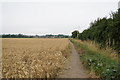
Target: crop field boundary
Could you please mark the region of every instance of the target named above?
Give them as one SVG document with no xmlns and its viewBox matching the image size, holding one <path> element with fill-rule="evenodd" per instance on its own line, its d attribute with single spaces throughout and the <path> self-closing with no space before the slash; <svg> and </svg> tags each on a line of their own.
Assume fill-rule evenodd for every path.
<svg viewBox="0 0 120 80">
<path fill-rule="evenodd" d="M 69 41 L 68 47 L 67 45 L 65 49 L 61 51 L 63 56 L 67 59 L 66 60 L 64 64 L 62 69 L 60 69 L 55 77 L 57 77 L 62 73 L 64 72 L 66 65 L 65 65 L 67 62 L 69 58 L 72 51 L 71 50 L 71 46 Z M 59 77 L 58 79 L 60 79 Z"/>
</svg>

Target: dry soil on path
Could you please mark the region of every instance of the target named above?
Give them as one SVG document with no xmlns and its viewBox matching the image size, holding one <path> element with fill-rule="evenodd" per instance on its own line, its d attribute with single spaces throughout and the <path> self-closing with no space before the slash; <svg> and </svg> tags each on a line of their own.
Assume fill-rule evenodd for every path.
<svg viewBox="0 0 120 80">
<path fill-rule="evenodd" d="M 73 44 L 71 43 L 70 42 L 71 47 L 71 51 L 72 50 L 68 60 L 66 63 L 65 68 L 66 69 L 62 72 L 64 73 L 62 73 L 57 77 L 60 78 L 88 78 L 88 76 L 87 72 L 83 66 L 82 62 L 80 61 L 80 57 L 75 48 Z"/>
</svg>

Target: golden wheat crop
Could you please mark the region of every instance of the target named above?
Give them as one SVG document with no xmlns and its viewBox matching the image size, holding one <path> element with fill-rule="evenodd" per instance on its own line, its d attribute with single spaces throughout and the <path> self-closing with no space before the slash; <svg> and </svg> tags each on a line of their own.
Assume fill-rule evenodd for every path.
<svg viewBox="0 0 120 80">
<path fill-rule="evenodd" d="M 0 79 L 2 76 L 2 38 L 0 38 Z"/>
<path fill-rule="evenodd" d="M 22 39 L 15 38 L 11 39 L 2 39 L 2 77 L 5 78 L 52 78 L 56 76 L 60 69 L 62 69 L 64 64 L 66 60 L 66 55 L 67 57 L 68 53 L 66 50 L 67 49 L 69 44 L 69 40 L 67 39 L 37 39 L 39 38 L 33 39 Z"/>
</svg>

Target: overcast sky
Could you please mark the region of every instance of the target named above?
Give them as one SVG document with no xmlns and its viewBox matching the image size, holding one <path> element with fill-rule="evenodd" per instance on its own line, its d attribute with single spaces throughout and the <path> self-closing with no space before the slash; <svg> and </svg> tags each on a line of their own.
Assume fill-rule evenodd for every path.
<svg viewBox="0 0 120 80">
<path fill-rule="evenodd" d="M 101 18 L 104 17 L 108 17 L 111 12 L 113 12 L 117 11 L 118 7 L 118 2 L 119 0 L 79 0 L 38 0 L 1 0 L 0 9 L 0 25 L 2 28 L 2 33 L 9 33 L 13 34 L 13 33 L 17 34 L 19 33 L 26 34 L 30 34 L 34 35 L 36 34 L 40 35 L 49 34 L 66 34 L 70 35 L 72 31 L 77 30 L 78 30 L 81 32 L 89 27 L 90 22 L 93 21 L 99 17 Z"/>
</svg>

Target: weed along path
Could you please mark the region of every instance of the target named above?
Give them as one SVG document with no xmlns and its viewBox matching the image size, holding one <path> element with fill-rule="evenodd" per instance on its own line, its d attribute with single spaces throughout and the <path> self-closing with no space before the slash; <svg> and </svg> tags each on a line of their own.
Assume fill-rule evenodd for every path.
<svg viewBox="0 0 120 80">
<path fill-rule="evenodd" d="M 66 61 L 65 70 L 64 69 L 63 73 L 62 73 L 57 77 L 62 78 L 88 78 L 88 76 L 87 72 L 84 68 L 80 60 L 79 54 L 77 52 L 73 44 L 71 43 L 70 42 L 72 51 L 70 56 L 67 62 Z"/>
</svg>

